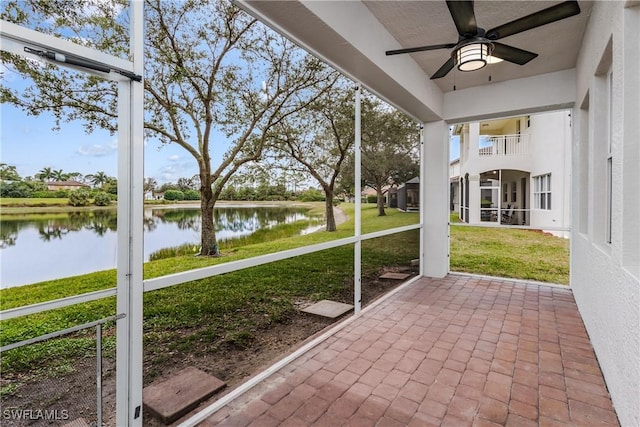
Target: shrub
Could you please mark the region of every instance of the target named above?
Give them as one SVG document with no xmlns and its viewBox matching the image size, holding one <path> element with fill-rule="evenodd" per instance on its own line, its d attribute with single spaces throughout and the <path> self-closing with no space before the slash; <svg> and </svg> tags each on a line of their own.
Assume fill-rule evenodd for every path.
<svg viewBox="0 0 640 427">
<path fill-rule="evenodd" d="M 300 201 L 305 202 L 325 201 L 325 196 L 323 192 L 319 190 L 315 189 L 309 189 L 305 191 L 300 195 Z"/>
<path fill-rule="evenodd" d="M 377 195 L 368 195 L 366 199 L 367 201 L 367 203 L 377 203 Z"/>
<path fill-rule="evenodd" d="M 90 196 L 89 192 L 83 189 L 72 191 L 69 195 L 69 204 L 76 207 L 81 206 L 88 206 L 90 203 Z"/>
<path fill-rule="evenodd" d="M 200 192 L 196 190 L 186 190 L 184 193 L 184 199 L 187 200 L 200 200 Z"/>
<path fill-rule="evenodd" d="M 167 190 L 164 194 L 164 199 L 170 201 L 183 200 L 185 199 L 185 195 L 182 191 L 178 190 Z"/>
<path fill-rule="evenodd" d="M 17 181 L 15 182 L 0 182 L 0 197 L 9 198 L 28 198 L 32 196 L 32 190 L 30 186 L 23 182 Z"/>
<path fill-rule="evenodd" d="M 110 195 L 105 192 L 100 192 L 95 195 L 94 202 L 95 206 L 107 206 L 111 203 L 111 199 Z"/>
<path fill-rule="evenodd" d="M 104 185 L 104 191 L 108 193 L 109 194 L 117 196 L 117 182 L 112 182 Z"/>
</svg>

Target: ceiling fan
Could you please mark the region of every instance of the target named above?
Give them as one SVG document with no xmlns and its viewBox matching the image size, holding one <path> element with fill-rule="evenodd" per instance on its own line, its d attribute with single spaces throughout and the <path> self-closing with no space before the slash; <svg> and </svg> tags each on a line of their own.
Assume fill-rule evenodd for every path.
<svg viewBox="0 0 640 427">
<path fill-rule="evenodd" d="M 430 77 L 436 79 L 446 76 L 457 64 L 459 71 L 473 71 L 482 68 L 493 58 L 495 62 L 503 60 L 520 65 L 524 65 L 538 56 L 538 54 L 496 42 L 497 40 L 579 14 L 580 9 L 577 1 L 566 1 L 491 29 L 487 31 L 477 26 L 475 17 L 473 0 L 457 1 L 447 0 L 446 3 L 455 24 L 459 36 L 458 43 L 440 44 L 385 51 L 387 56 L 392 55 L 440 49 L 452 49 L 451 56 L 447 62 Z"/>
</svg>

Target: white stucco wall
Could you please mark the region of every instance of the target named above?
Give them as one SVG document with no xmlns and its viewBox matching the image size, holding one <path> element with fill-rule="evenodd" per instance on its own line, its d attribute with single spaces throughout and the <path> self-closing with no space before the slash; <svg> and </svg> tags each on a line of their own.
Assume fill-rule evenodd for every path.
<svg viewBox="0 0 640 427">
<path fill-rule="evenodd" d="M 640 25 L 640 7 L 625 8 L 626 2 L 595 2 L 578 60 L 577 75 L 577 107 L 574 111 L 573 178 L 573 228 L 571 242 L 571 287 L 597 356 L 621 424 L 625 426 L 640 426 L 640 282 L 635 264 L 640 246 L 638 231 L 640 193 L 638 189 L 640 162 L 636 159 L 640 142 L 638 132 L 640 85 L 640 46 L 638 29 Z M 607 219 L 605 212 L 606 189 L 602 185 L 602 180 L 606 175 L 606 152 L 601 145 L 609 130 L 602 128 L 608 113 L 599 77 L 609 69 L 613 69 L 611 151 L 613 163 L 612 187 L 611 244 L 604 238 Z"/>
<path fill-rule="evenodd" d="M 570 227 L 571 222 L 570 215 L 570 196 L 571 192 L 570 181 L 571 119 L 569 110 L 532 115 L 530 117 L 531 126 L 527 129 L 523 127 L 524 131 L 529 133 L 532 144 L 529 168 L 531 179 L 530 195 L 533 197 L 533 178 L 537 176 L 549 173 L 551 174 L 551 183 L 552 201 L 550 210 L 539 210 L 533 209 L 533 198 L 531 202 L 531 225 L 538 227 Z M 564 237 L 570 237 L 568 232 L 551 231 L 556 235 Z"/>
</svg>

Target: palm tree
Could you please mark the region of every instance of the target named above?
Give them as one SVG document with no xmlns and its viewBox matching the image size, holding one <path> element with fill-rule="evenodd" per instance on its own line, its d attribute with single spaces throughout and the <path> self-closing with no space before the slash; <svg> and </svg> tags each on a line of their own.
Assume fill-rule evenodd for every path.
<svg viewBox="0 0 640 427">
<path fill-rule="evenodd" d="M 16 166 L 4 163 L 0 163 L 0 181 L 18 181 L 21 179 L 17 171 Z"/>
<path fill-rule="evenodd" d="M 65 181 L 68 179 L 68 175 L 64 173 L 62 169 L 57 170 L 53 171 L 52 176 L 52 178 L 56 181 Z"/>
<path fill-rule="evenodd" d="M 95 187 L 99 186 L 102 187 L 105 183 L 109 182 L 110 178 L 109 177 L 105 172 L 100 171 L 93 174 L 87 175 L 86 177 L 94 186 Z"/>
<path fill-rule="evenodd" d="M 42 169 L 34 176 L 38 179 L 42 181 L 50 181 L 53 177 L 53 171 L 51 167 L 46 167 Z"/>
</svg>

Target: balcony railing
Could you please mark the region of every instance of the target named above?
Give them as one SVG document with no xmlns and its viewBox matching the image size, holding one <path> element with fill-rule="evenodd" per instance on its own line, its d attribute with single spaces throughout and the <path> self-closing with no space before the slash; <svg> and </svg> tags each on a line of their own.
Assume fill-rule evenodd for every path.
<svg viewBox="0 0 640 427">
<path fill-rule="evenodd" d="M 486 141 L 491 145 L 479 148 L 479 156 L 517 156 L 529 154 L 529 134 L 523 134 L 519 135 L 515 134 L 516 135 L 501 135 L 486 137 Z"/>
</svg>

